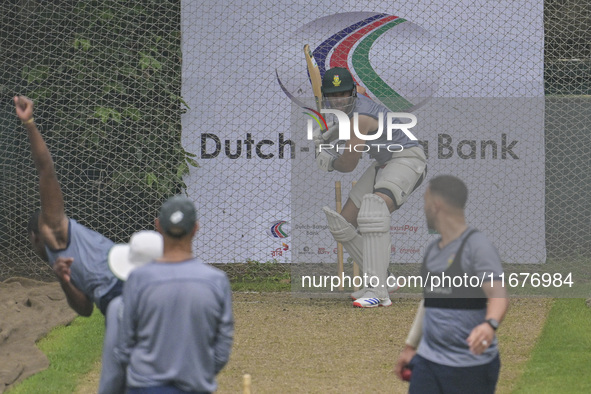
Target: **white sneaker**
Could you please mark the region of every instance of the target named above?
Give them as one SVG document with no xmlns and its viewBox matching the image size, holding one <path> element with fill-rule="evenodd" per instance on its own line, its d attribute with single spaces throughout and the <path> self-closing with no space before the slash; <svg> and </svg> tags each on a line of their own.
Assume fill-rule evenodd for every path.
<svg viewBox="0 0 591 394">
<path fill-rule="evenodd" d="M 368 289 L 369 288 L 363 288 L 359 290 L 352 293 L 351 294 L 350 296 L 353 301 L 354 301 L 363 297 Z"/>
<path fill-rule="evenodd" d="M 354 299 L 354 301 L 363 297 L 369 288 L 364 288 L 357 291 L 353 292 L 350 296 L 353 301 Z M 400 288 L 397 284 L 395 287 L 388 287 L 388 292 L 389 294 L 393 294 L 395 292 Z M 388 276 L 391 277 L 395 277 L 392 273 L 388 271 Z"/>
<path fill-rule="evenodd" d="M 353 307 L 362 308 L 385 307 L 392 305 L 392 301 L 388 298 L 382 299 L 375 297 L 364 297 L 360 298 L 353 302 Z"/>
<path fill-rule="evenodd" d="M 370 308 L 382 306 L 386 307 L 392 305 L 392 303 L 389 297 L 383 298 L 378 298 L 372 289 L 368 289 L 364 296 L 360 298 L 353 302 L 353 307 L 364 308 Z"/>
</svg>

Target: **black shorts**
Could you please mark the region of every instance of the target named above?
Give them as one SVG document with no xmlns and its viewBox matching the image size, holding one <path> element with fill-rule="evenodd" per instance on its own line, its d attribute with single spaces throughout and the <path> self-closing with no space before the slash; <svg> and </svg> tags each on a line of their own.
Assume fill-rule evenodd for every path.
<svg viewBox="0 0 591 394">
<path fill-rule="evenodd" d="M 432 362 L 418 355 L 413 358 L 409 366 L 412 367 L 412 372 L 409 390 L 409 394 L 422 394 L 426 393 L 435 394 L 462 394 L 467 393 L 494 394 L 500 371 L 500 359 L 498 355 L 491 362 L 482 365 L 466 367 L 451 367 Z"/>
<path fill-rule="evenodd" d="M 122 294 L 123 284 L 124 282 L 118 279 L 116 283 L 107 294 L 102 297 L 97 305 L 102 314 L 106 317 L 107 308 L 112 299 Z"/>
</svg>

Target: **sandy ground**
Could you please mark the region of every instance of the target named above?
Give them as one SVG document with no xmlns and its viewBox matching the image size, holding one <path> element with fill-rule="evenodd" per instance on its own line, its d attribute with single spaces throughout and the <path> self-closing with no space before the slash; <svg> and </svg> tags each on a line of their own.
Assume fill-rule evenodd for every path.
<svg viewBox="0 0 591 394">
<path fill-rule="evenodd" d="M 242 393 L 242 376 L 247 373 L 252 376 L 252 393 L 406 393 L 408 386 L 395 377 L 392 370 L 415 313 L 418 301 L 404 298 L 393 300 L 394 306 L 387 308 L 355 309 L 347 299 L 326 299 L 295 297 L 288 293 L 234 293 L 234 312 L 236 324 L 235 341 L 230 362 L 218 377 L 219 393 Z M 530 353 L 540 333 L 551 305 L 550 299 L 512 299 L 510 310 L 498 333 L 501 346 L 502 368 L 497 393 L 510 393 L 522 372 Z M 94 370 L 84 378 L 76 393 L 83 394 L 96 392 L 100 367 L 98 363 Z"/>
<path fill-rule="evenodd" d="M 0 393 L 13 384 L 22 380 L 31 375 L 48 367 L 49 363 L 47 358 L 36 346 L 35 342 L 45 336 L 53 327 L 70 323 L 76 315 L 68 306 L 64 295 L 58 283 L 45 283 L 23 278 L 12 278 L 0 283 Z"/>
</svg>

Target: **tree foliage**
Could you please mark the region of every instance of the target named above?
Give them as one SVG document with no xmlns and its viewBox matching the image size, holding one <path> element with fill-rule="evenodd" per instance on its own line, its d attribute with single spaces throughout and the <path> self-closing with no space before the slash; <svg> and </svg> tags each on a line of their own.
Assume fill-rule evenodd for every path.
<svg viewBox="0 0 591 394">
<path fill-rule="evenodd" d="M 197 166 L 193 155 L 182 148 L 180 115 L 187 108 L 181 96 L 180 2 L 159 0 L 127 1 L 108 0 L 96 1 L 21 1 L 14 1 L 3 17 L 5 22 L 12 21 L 11 33 L 5 40 L 3 47 L 14 51 L 13 62 L 5 64 L 4 79 L 11 81 L 16 93 L 29 95 L 36 103 L 36 118 L 52 152 L 65 196 L 69 215 L 79 219 L 99 231 L 118 240 L 126 240 L 133 231 L 150 226 L 161 200 L 184 189 L 183 177 L 191 166 Z M 37 190 L 26 190 L 31 197 Z"/>
</svg>

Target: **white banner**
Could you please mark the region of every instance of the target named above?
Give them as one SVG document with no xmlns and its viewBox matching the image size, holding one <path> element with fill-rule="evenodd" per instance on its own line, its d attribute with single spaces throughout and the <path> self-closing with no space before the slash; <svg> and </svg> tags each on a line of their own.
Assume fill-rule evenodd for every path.
<svg viewBox="0 0 591 394">
<path fill-rule="evenodd" d="M 334 186 L 337 179 L 342 185 L 344 202 L 351 185 L 371 162 L 365 155 L 353 174 L 323 173 L 316 168 L 312 143 L 306 140 L 306 121 L 297 104 L 312 97 L 303 51 L 304 44 L 309 44 L 322 71 L 333 66 L 347 66 L 371 98 L 397 110 L 413 111 L 419 122 L 412 131 L 423 143 L 428 154 L 428 178 L 438 174 L 454 174 L 466 181 L 470 193 L 466 212 L 468 221 L 489 236 L 506 262 L 527 263 L 545 261 L 544 194 L 543 6 L 543 1 L 510 2 L 506 1 L 437 1 L 427 5 L 396 1 L 364 3 L 362 11 L 343 1 L 297 4 L 280 0 L 272 2 L 182 2 L 183 97 L 190 108 L 182 117 L 184 149 L 197 154 L 198 167 L 186 179 L 188 191 L 200 209 L 201 230 L 196 245 L 199 255 L 211 262 L 243 262 L 247 260 L 291 262 L 336 262 L 335 243 L 328 231 L 321 208 L 325 205 L 335 208 Z M 423 211 L 423 185 L 392 218 L 392 262 L 420 262 L 425 245 L 435 236 L 427 232 Z"/>
</svg>

